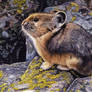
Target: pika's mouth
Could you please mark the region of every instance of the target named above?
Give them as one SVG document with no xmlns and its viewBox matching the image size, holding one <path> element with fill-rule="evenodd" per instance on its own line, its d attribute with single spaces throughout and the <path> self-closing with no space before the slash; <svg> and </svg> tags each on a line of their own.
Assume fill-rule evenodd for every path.
<svg viewBox="0 0 92 92">
<path fill-rule="evenodd" d="M 28 32 L 35 32 L 35 28 L 33 24 L 31 24 L 28 22 L 23 22 L 22 24 L 22 28 L 23 32 L 24 30 Z"/>
</svg>

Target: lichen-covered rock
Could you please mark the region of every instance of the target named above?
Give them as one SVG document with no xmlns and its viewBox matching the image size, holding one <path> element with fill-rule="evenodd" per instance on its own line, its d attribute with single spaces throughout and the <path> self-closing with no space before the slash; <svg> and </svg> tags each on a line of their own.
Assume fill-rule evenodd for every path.
<svg viewBox="0 0 92 92">
<path fill-rule="evenodd" d="M 32 41 L 27 37 L 26 42 L 27 48 L 26 57 L 27 61 L 30 61 L 29 67 L 28 64 L 29 62 L 22 63 L 24 62 L 7 65 L 0 65 L 0 92 L 91 92 L 92 90 L 92 77 L 79 78 L 75 79 L 77 77 L 81 77 L 78 75 L 76 75 L 74 71 L 61 71 L 56 69 L 56 66 L 54 66 L 50 69 L 45 71 L 41 69 L 40 68 L 41 65 L 43 61 L 39 56 L 35 57 L 37 54 L 32 45 Z M 4 4 L 0 3 L 0 62 L 10 63 L 15 62 L 13 61 L 20 58 L 17 57 L 24 57 L 23 55 L 25 48 L 22 48 L 22 46 L 25 47 L 25 41 L 24 36 L 21 35 L 20 28 L 21 21 L 26 17 L 27 17 L 31 10 L 34 11 L 40 6 L 38 6 L 35 8 L 34 9 L 35 3 L 33 2 L 37 0 L 0 0 L 0 2 L 4 2 L 2 3 Z M 45 9 L 45 12 L 49 12 L 53 10 L 63 10 L 67 12 L 68 18 L 67 22 L 73 22 L 78 24 L 81 25 L 91 33 L 92 33 L 92 11 L 86 8 L 86 4 L 85 4 L 84 0 L 70 0 L 71 2 L 66 3 L 65 3 L 62 5 L 54 7 L 50 7 Z M 54 1 L 55 5 L 57 5 L 63 0 L 45 0 L 52 3 L 50 3 L 49 4 L 51 5 Z M 32 62 L 31 62 L 31 59 L 33 59 Z M 38 0 L 36 1 L 40 1 L 42 0 Z M 76 2 L 73 2 L 71 1 L 75 1 Z M 60 2 L 56 2 L 59 1 L 61 1 Z M 39 5 L 39 3 L 36 4 Z M 22 54 L 19 53 L 21 52 Z M 31 6 L 32 4 L 32 8 Z M 11 8 L 12 6 L 12 10 Z"/>
<path fill-rule="evenodd" d="M 0 65 L 0 82 L 3 81 L 1 82 L 6 82 L 10 84 L 15 80 L 21 75 L 22 75 L 27 68 L 28 65 L 27 62 L 20 62 L 22 63 L 17 63 L 9 65 L 7 64 Z"/>
<path fill-rule="evenodd" d="M 83 78 L 76 78 L 78 79 L 73 78 L 73 74 L 72 76 L 71 73 L 67 71 L 63 71 L 56 69 L 56 66 L 54 66 L 48 70 L 42 70 L 40 67 L 43 61 L 39 56 L 36 56 L 29 65 L 28 67 L 28 63 L 21 63 L 13 64 L 9 66 L 10 65 L 2 65 L 0 68 L 0 92 L 85 92 L 83 91 L 87 92 L 91 92 L 92 91 L 91 87 L 92 89 L 92 78 L 91 76 Z M 18 71 L 15 71 L 16 70 Z"/>
<path fill-rule="evenodd" d="M 92 77 L 88 77 L 84 78 L 78 78 L 75 80 L 73 82 L 67 90 L 67 92 L 92 92 Z"/>
<path fill-rule="evenodd" d="M 66 12 L 67 16 L 67 22 L 72 22 L 77 24 L 81 26 L 90 33 L 92 34 L 92 11 L 88 9 L 85 3 L 80 3 L 76 0 L 75 1 L 77 2 L 71 2 L 65 3 L 61 5 L 52 7 L 49 7 L 44 10 L 44 12 L 49 12 L 57 10 L 57 11 L 62 10 Z"/>
<path fill-rule="evenodd" d="M 25 70 L 27 69 L 27 66 L 28 66 L 27 62 L 15 63 L 15 64 L 8 65 L 8 64 L 3 64 L 3 65 L 0 65 L 0 92 L 8 92 L 7 88 L 8 89 L 8 87 L 9 87 L 9 90 L 14 90 L 10 88 L 9 86 L 10 86 L 11 83 L 13 83 L 14 81 L 19 81 L 20 79 L 19 77 L 25 72 Z M 13 92 L 13 91 L 11 91 L 11 92 Z M 10 92 L 10 91 L 9 91 Z"/>
<path fill-rule="evenodd" d="M 27 69 L 24 74 L 20 77 L 20 80 L 16 81 L 14 81 L 9 85 L 5 88 L 7 88 L 6 92 L 14 92 L 12 91 L 7 91 L 12 89 L 15 92 L 25 92 L 25 91 L 27 92 L 27 90 L 32 90 L 30 91 L 28 92 L 32 92 L 31 91 L 34 90 L 34 92 L 51 92 L 49 91 L 58 92 L 65 92 L 67 88 L 73 80 L 73 79 L 72 75 L 68 72 L 64 71 L 60 71 L 55 68 L 55 66 L 54 66 L 50 69 L 46 71 L 42 70 L 40 67 L 41 63 L 42 65 L 43 60 L 39 57 L 37 57 L 39 56 L 35 57 L 29 65 Z M 1 89 L 1 92 L 4 92 L 3 88 L 7 85 L 2 84 L 0 85 L 1 86 L 2 86 Z M 5 80 L 4 78 L 3 80 Z M 4 85 L 3 87 L 2 85 Z"/>
<path fill-rule="evenodd" d="M 50 6 L 55 6 L 60 5 L 67 2 L 77 2 L 79 4 L 86 5 L 85 1 L 83 0 L 47 0 L 47 5 Z"/>
</svg>

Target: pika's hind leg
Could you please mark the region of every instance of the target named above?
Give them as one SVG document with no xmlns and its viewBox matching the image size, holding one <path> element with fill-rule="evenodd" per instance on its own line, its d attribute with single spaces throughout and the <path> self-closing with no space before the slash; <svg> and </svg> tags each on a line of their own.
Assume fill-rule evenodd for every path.
<svg viewBox="0 0 92 92">
<path fill-rule="evenodd" d="M 41 69 L 46 70 L 52 67 L 54 65 L 50 63 L 45 61 L 46 62 L 43 62 L 40 68 L 43 68 Z"/>
<path fill-rule="evenodd" d="M 59 65 L 58 64 L 57 69 L 64 70 L 69 70 L 69 68 L 61 65 Z"/>
<path fill-rule="evenodd" d="M 82 60 L 80 57 L 76 57 L 75 55 L 70 55 L 70 59 L 69 57 L 66 61 L 66 64 L 69 69 L 72 69 L 77 71 L 79 69 L 77 69 L 79 64 L 80 65 L 81 65 L 83 61 Z"/>
</svg>

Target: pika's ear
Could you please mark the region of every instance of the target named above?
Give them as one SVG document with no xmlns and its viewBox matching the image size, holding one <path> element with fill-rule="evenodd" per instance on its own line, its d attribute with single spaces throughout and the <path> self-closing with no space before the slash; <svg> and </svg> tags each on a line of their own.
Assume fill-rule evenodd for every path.
<svg viewBox="0 0 92 92">
<path fill-rule="evenodd" d="M 66 23 L 67 17 L 66 13 L 63 11 L 58 11 L 60 12 L 56 12 L 55 15 L 52 20 L 54 24 L 56 27 L 56 28 L 60 28 Z"/>
</svg>

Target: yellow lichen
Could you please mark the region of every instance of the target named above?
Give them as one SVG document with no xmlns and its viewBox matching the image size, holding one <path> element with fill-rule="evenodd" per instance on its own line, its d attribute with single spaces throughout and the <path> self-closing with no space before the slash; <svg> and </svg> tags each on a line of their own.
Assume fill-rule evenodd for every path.
<svg viewBox="0 0 92 92">
<path fill-rule="evenodd" d="M 0 85 L 0 87 L 3 87 L 7 85 L 7 83 L 2 83 L 4 84 Z"/>
<path fill-rule="evenodd" d="M 68 75 L 67 76 L 67 72 L 64 72 L 61 74 L 63 78 L 61 81 L 67 81 L 65 82 L 69 84 L 70 83 L 70 79 Z"/>
<path fill-rule="evenodd" d="M 71 9 L 71 5 L 70 3 L 67 7 L 66 5 L 66 8 L 69 12 Z"/>
<path fill-rule="evenodd" d="M 75 21 L 76 20 L 76 16 L 73 16 L 71 22 Z"/>
<path fill-rule="evenodd" d="M 22 12 L 22 10 L 20 9 L 16 11 L 18 12 L 17 13 L 21 14 Z"/>
<path fill-rule="evenodd" d="M 64 87 L 63 92 L 66 92 L 66 88 L 65 89 Z"/>
<path fill-rule="evenodd" d="M 21 14 L 23 10 L 21 9 L 24 8 L 24 9 L 27 8 L 26 4 L 26 0 L 14 0 L 14 5 L 18 6 L 17 7 L 17 13 Z"/>
<path fill-rule="evenodd" d="M 72 12 L 78 12 L 79 10 L 79 5 L 77 3 L 73 2 L 71 2 L 66 8 L 68 11 L 72 9 Z M 74 9 L 73 10 L 73 8 L 74 8 Z"/>
<path fill-rule="evenodd" d="M 27 89 L 32 90 L 34 90 L 38 87 L 42 89 L 46 87 L 51 88 L 52 86 L 52 84 L 54 84 L 58 81 L 55 81 L 56 78 L 60 78 L 62 76 L 61 82 L 62 81 L 66 81 L 68 84 L 70 80 L 66 72 L 62 73 L 54 74 L 56 75 L 52 74 L 56 71 L 53 69 L 54 67 L 50 70 L 45 71 L 41 69 L 40 70 L 40 66 L 42 63 L 43 62 L 41 58 L 37 59 L 39 60 L 33 59 L 31 64 L 29 64 L 29 66 L 25 73 L 21 76 L 21 81 L 17 82 L 18 83 L 14 83 L 10 86 L 16 91 L 16 90 L 20 90 L 20 88 L 19 87 L 23 85 L 28 84 Z M 57 90 L 57 91 L 61 89 L 56 88 L 58 89 L 53 89 L 56 90 Z M 37 91 L 39 92 L 39 90 Z"/>
<path fill-rule="evenodd" d="M 5 89 L 9 87 L 7 86 L 5 86 L 1 88 L 0 92 L 5 92 Z"/>
<path fill-rule="evenodd" d="M 61 89 L 57 88 L 55 91 L 61 92 L 60 91 Z"/>
<path fill-rule="evenodd" d="M 0 70 L 0 80 L 3 76 L 3 71 Z"/>
<path fill-rule="evenodd" d="M 92 12 L 89 12 L 89 15 L 92 16 Z"/>
<path fill-rule="evenodd" d="M 77 88 L 76 92 L 80 92 L 79 88 L 78 90 Z"/>
<path fill-rule="evenodd" d="M 70 92 L 73 92 L 71 89 Z"/>
<path fill-rule="evenodd" d="M 73 2 L 71 2 L 71 7 L 75 7 L 75 9 L 72 9 L 72 12 L 78 12 L 79 10 L 79 5 L 77 3 Z"/>
<path fill-rule="evenodd" d="M 54 90 L 50 90 L 50 92 L 56 92 Z"/>
</svg>

